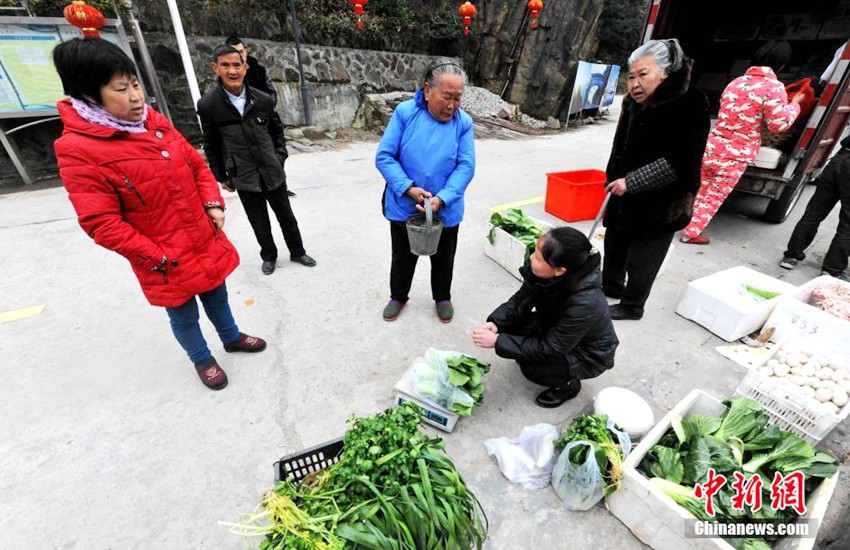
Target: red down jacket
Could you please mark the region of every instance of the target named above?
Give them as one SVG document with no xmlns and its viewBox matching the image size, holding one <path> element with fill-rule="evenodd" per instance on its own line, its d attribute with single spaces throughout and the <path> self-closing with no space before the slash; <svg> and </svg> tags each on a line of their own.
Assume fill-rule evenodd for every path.
<svg viewBox="0 0 850 550">
<path fill-rule="evenodd" d="M 163 116 L 150 108 L 146 125 L 149 131 L 141 134 L 129 134 L 86 122 L 65 99 L 57 105 L 65 129 L 54 145 L 61 178 L 76 211 L 80 225 L 97 244 L 114 251 L 128 259 L 149 302 L 154 306 L 177 307 L 197 295 L 211 290 L 222 284 L 239 263 L 238 253 L 223 232 L 218 230 L 207 215 L 203 204 L 216 201 L 224 205 L 217 183 L 201 156 Z M 168 260 L 166 274 L 151 269 L 160 264 L 164 254 Z"/>
</svg>

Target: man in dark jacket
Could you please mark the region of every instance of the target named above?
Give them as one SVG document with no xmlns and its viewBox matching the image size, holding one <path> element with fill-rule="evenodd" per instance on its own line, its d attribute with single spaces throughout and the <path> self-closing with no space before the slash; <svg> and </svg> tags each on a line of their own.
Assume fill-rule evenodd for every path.
<svg viewBox="0 0 850 550">
<path fill-rule="evenodd" d="M 261 65 L 257 58 L 250 55 L 251 48 L 243 43 L 243 42 L 238 36 L 231 36 L 226 39 L 225 44 L 230 45 L 242 55 L 243 63 L 247 63 L 248 71 L 245 77 L 245 83 L 250 87 L 261 91 L 269 95 L 275 104 L 277 104 L 277 92 L 265 67 Z M 294 197 L 297 195 L 292 191 L 287 189 L 287 196 Z"/>
<path fill-rule="evenodd" d="M 286 145 L 281 122 L 275 110 L 275 104 L 268 95 L 245 84 L 244 80 L 247 68 L 239 52 L 226 44 L 214 49 L 212 68 L 219 77 L 217 86 L 202 97 L 198 103 L 198 112 L 204 135 L 204 147 L 211 170 L 222 186 L 231 191 L 236 189 L 261 248 L 262 270 L 267 275 L 274 272 L 278 253 L 271 231 L 268 206 L 272 208 L 280 224 L 292 261 L 311 267 L 316 264 L 315 260 L 306 254 L 299 229 L 286 192 L 286 177 L 283 166 L 287 156 Z"/>
<path fill-rule="evenodd" d="M 839 219 L 836 233 L 827 251 L 822 264 L 822 275 L 828 275 L 850 282 L 850 277 L 846 272 L 850 250 L 850 135 L 841 142 L 842 148 L 830 161 L 817 181 L 817 187 L 808 204 L 805 212 L 793 231 L 780 266 L 787 269 L 792 269 L 806 256 L 804 252 L 813 241 L 820 225 L 835 207 L 836 203 L 840 203 Z"/>
<path fill-rule="evenodd" d="M 494 348 L 498 356 L 518 361 L 524 376 L 534 383 L 550 387 L 536 398 L 537 405 L 550 408 L 559 406 L 579 393 L 582 379 L 593 378 L 613 367 L 615 352 L 619 342 L 610 316 L 607 301 L 601 289 L 600 257 L 583 234 L 572 228 L 563 227 L 554 230 L 541 237 L 529 261 L 520 271 L 524 280 L 522 287 L 510 300 L 499 307 L 488 317 L 488 322 L 473 332 L 473 341 L 479 347 Z"/>
</svg>

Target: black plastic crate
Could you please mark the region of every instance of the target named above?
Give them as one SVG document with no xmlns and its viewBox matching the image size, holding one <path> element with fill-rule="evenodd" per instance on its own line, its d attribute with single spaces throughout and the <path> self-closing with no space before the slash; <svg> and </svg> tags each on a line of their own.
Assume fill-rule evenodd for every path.
<svg viewBox="0 0 850 550">
<path fill-rule="evenodd" d="M 312 473 L 320 471 L 338 462 L 344 445 L 344 438 L 338 438 L 281 458 L 275 465 L 275 482 L 287 479 L 297 483 Z"/>
</svg>

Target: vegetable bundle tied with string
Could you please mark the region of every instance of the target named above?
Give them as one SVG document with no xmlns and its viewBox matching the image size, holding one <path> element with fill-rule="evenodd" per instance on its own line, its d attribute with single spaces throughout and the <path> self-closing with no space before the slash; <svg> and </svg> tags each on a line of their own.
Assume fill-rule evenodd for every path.
<svg viewBox="0 0 850 550">
<path fill-rule="evenodd" d="M 338 463 L 307 478 L 299 486 L 288 479 L 267 492 L 258 511 L 248 515 L 238 524 L 229 524 L 233 532 L 247 536 L 266 536 L 260 546 L 260 550 L 343 549 L 386 550 L 454 549 L 463 550 L 480 549 L 487 534 L 487 521 L 476 498 L 466 485 L 452 462 L 443 452 L 443 440 L 429 438 L 418 429 L 421 417 L 414 404 L 407 404 L 373 416 L 355 420 L 345 437 L 345 445 Z"/>
<path fill-rule="evenodd" d="M 625 457 L 617 436 L 608 427 L 609 421 L 606 415 L 589 414 L 576 417 L 554 443 L 556 449 L 560 451 L 566 447 L 568 443 L 575 441 L 587 441 L 593 445 L 593 452 L 605 481 L 602 494 L 606 496 L 616 491 L 619 487 L 623 472 L 623 463 Z M 586 446 L 578 446 L 571 449 L 569 459 L 576 467 L 584 463 L 591 448 Z"/>
<path fill-rule="evenodd" d="M 818 483 L 837 472 L 837 460 L 829 453 L 814 449 L 804 440 L 792 433 L 783 431 L 776 426 L 768 426 L 769 417 L 760 404 L 746 397 L 736 396 L 724 402 L 728 409 L 719 417 L 695 414 L 685 418 L 673 417 L 671 429 L 651 448 L 638 467 L 664 493 L 700 520 L 711 520 L 705 509 L 705 502 L 696 498 L 693 492 L 694 484 L 705 483 L 710 469 L 727 477 L 729 481 L 714 498 L 714 507 L 717 521 L 732 521 L 770 520 L 793 521 L 798 513 L 791 508 L 775 511 L 768 505 L 755 512 L 750 508 L 736 510 L 732 506 L 734 472 L 740 472 L 748 480 L 757 475 L 762 481 L 763 502 L 770 503 L 770 486 L 776 472 L 786 475 L 799 471 L 806 477 L 806 492 L 811 492 Z M 769 549 L 773 539 L 727 539 L 734 548 Z"/>
</svg>

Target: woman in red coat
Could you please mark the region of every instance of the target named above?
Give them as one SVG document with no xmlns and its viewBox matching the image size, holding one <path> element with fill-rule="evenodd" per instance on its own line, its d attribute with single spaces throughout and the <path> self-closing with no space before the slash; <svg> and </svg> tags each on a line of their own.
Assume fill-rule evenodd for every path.
<svg viewBox="0 0 850 550">
<path fill-rule="evenodd" d="M 197 296 L 228 352 L 260 352 L 267 346 L 263 340 L 241 333 L 233 321 L 224 280 L 239 265 L 238 253 L 222 231 L 225 222 L 224 203 L 216 182 L 200 155 L 164 117 L 146 105 L 133 62 L 119 47 L 99 38 L 74 39 L 56 47 L 52 56 L 68 98 L 57 104 L 65 131 L 54 144 L 62 181 L 77 213 L 80 225 L 96 243 L 127 258 L 150 304 L 166 308 L 175 337 L 190 357 L 202 382 L 214 391 L 227 386 L 227 377 L 210 352 L 200 330 Z"/>
</svg>

